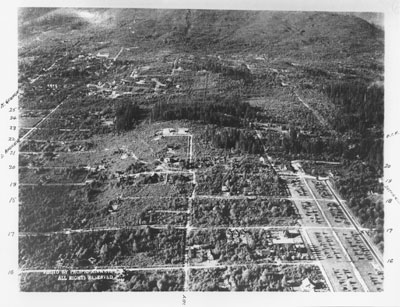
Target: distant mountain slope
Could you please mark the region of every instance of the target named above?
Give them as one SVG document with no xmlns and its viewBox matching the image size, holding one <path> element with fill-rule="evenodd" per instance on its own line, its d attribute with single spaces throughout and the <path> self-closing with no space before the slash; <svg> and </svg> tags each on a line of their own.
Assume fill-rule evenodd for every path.
<svg viewBox="0 0 400 307">
<path fill-rule="evenodd" d="M 181 10 L 125 9 L 86 9 L 64 8 L 56 9 L 20 9 L 20 26 L 21 40 L 41 32 L 42 30 L 73 34 L 71 31 L 76 30 L 79 34 L 93 37 L 104 35 L 99 29 L 107 29 L 107 39 L 111 39 L 115 45 L 132 46 L 139 43 L 143 46 L 161 47 L 166 46 L 192 51 L 201 50 L 208 52 L 223 50 L 228 53 L 242 51 L 265 54 L 269 57 L 289 57 L 295 60 L 302 60 L 306 59 L 321 60 L 381 61 L 383 57 L 383 30 L 371 23 L 357 16 L 340 13 L 316 12 L 241 11 Z M 373 13 L 368 13 L 367 17 L 373 19 Z"/>
<path fill-rule="evenodd" d="M 57 10 L 57 8 L 20 8 L 18 12 L 18 17 L 20 24 L 23 22 L 29 22 L 37 19 L 53 11 Z"/>
<path fill-rule="evenodd" d="M 179 40 L 191 40 L 199 44 L 208 43 L 214 44 L 219 43 L 237 42 L 250 43 L 257 45 L 269 43 L 294 42 L 305 44 L 312 42 L 323 40 L 339 43 L 352 41 L 356 38 L 366 40 L 376 40 L 383 37 L 380 29 L 360 18 L 333 13 L 313 12 L 286 12 L 264 11 L 218 11 L 196 10 L 137 10 L 133 12 L 127 10 L 118 12 L 117 18 L 125 25 L 136 29 L 139 34 L 150 36 L 154 38 L 169 38 Z"/>
<path fill-rule="evenodd" d="M 346 15 L 351 15 L 356 16 L 363 19 L 371 24 L 375 25 L 376 26 L 381 29 L 385 28 L 384 27 L 384 17 L 383 13 L 367 12 L 353 12 L 351 13 L 343 13 Z"/>
</svg>

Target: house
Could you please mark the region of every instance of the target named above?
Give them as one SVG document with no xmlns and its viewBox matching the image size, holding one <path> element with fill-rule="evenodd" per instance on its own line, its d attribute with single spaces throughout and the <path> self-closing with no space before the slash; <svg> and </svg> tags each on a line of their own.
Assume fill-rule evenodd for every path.
<svg viewBox="0 0 400 307">
<path fill-rule="evenodd" d="M 307 277 L 302 282 L 300 286 L 301 291 L 306 292 L 314 292 L 315 290 L 315 286 L 313 282 Z"/>
<path fill-rule="evenodd" d="M 294 238 L 299 236 L 300 235 L 299 231 L 294 231 L 294 232 L 289 230 L 285 230 L 284 232 L 284 236 L 287 238 Z"/>
<path fill-rule="evenodd" d="M 214 255 L 212 254 L 210 249 L 208 249 L 207 252 L 207 259 L 208 261 L 212 261 L 215 260 L 214 257 Z"/>
<path fill-rule="evenodd" d="M 296 248 L 298 251 L 299 252 L 302 254 L 307 254 L 307 249 L 304 243 L 300 243 L 302 244 L 296 244 Z"/>
<path fill-rule="evenodd" d="M 188 128 L 178 128 L 178 134 L 188 134 L 189 130 Z"/>
</svg>

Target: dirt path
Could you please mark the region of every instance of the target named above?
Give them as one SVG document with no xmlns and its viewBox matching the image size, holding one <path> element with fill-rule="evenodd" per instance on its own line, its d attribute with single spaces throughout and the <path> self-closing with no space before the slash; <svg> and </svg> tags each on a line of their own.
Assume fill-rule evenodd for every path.
<svg viewBox="0 0 400 307">
<path fill-rule="evenodd" d="M 19 271 L 19 274 L 34 273 L 42 273 L 52 275 L 56 275 L 60 273 L 60 271 L 66 271 L 75 275 L 79 273 L 85 274 L 86 273 L 92 274 L 107 273 L 122 273 L 125 271 L 146 271 L 169 270 L 184 270 L 187 268 L 188 271 L 192 269 L 202 269 L 219 268 L 236 267 L 259 266 L 267 265 L 269 266 L 284 265 L 288 265 L 297 266 L 306 264 L 310 265 L 314 265 L 318 266 L 318 261 L 303 261 L 299 262 L 291 261 L 292 262 L 271 263 L 268 262 L 256 263 L 224 264 L 208 263 L 203 264 L 205 265 L 177 266 L 159 266 L 136 268 L 138 267 L 99 267 L 92 269 L 56 269 L 58 268 L 50 269 L 31 269 L 27 268 Z"/>
<path fill-rule="evenodd" d="M 335 135 L 336 133 L 336 132 L 326 120 L 320 115 L 318 111 L 317 111 L 313 108 L 307 103 L 303 100 L 301 98 L 298 94 L 299 93 L 295 92 L 295 95 L 302 104 L 312 112 L 317 119 L 321 124 L 322 126 L 327 127 L 332 133 L 333 131 Z"/>
<path fill-rule="evenodd" d="M 186 226 L 174 226 L 162 224 L 149 224 L 135 225 L 123 227 L 98 227 L 82 229 L 67 229 L 59 231 L 49 232 L 20 232 L 19 235 L 20 237 L 31 236 L 41 236 L 64 235 L 68 235 L 76 233 L 87 233 L 96 232 L 113 231 L 134 229 L 150 227 L 156 229 L 168 229 L 170 226 L 174 229 L 184 229 L 188 232 L 195 230 L 257 230 L 261 229 L 266 230 L 280 230 L 282 231 L 290 229 L 295 230 L 307 229 L 320 230 L 330 230 L 334 229 L 341 230 L 357 230 L 353 227 L 337 227 L 315 226 L 298 226 L 294 225 L 290 226 L 272 226 L 274 225 L 266 226 L 218 226 L 202 227 L 192 226 L 188 221 Z M 192 207 L 186 211 L 172 210 L 155 210 L 155 212 L 160 212 L 182 214 L 190 214 Z"/>
<path fill-rule="evenodd" d="M 19 186 L 84 186 L 87 184 L 84 182 L 80 182 L 82 183 L 19 183 Z"/>
</svg>

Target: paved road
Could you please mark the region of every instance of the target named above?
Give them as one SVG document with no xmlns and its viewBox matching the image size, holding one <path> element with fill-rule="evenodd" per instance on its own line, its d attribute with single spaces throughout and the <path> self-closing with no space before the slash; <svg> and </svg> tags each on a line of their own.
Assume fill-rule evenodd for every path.
<svg viewBox="0 0 400 307">
<path fill-rule="evenodd" d="M 365 229 L 361 227 L 356 219 L 353 215 L 352 213 L 347 207 L 339 198 L 337 194 L 329 182 L 330 181 L 325 181 L 325 183 L 328 188 L 332 194 L 336 199 L 338 203 L 341 207 L 347 217 L 355 228 L 367 247 L 374 256 L 375 260 L 377 261 L 383 271 L 383 261 L 382 257 L 380 253 L 373 244 L 370 240 L 369 236 L 364 233 Z"/>
<path fill-rule="evenodd" d="M 321 262 L 322 261 L 317 261 L 317 263 L 325 280 L 330 291 L 330 292 L 334 292 L 334 289 L 332 284 L 328 276 L 324 267 Z M 303 236 L 305 239 L 307 243 L 310 248 L 313 246 L 312 242 L 306 230 L 304 232 L 305 228 L 302 228 L 303 231 L 302 232 Z"/>
<path fill-rule="evenodd" d="M 355 274 L 356 279 L 358 280 L 362 287 L 364 291 L 365 292 L 369 292 L 369 290 L 365 282 L 360 273 L 356 267 L 345 247 L 343 245 L 333 228 L 332 225 L 329 220 L 326 216 L 324 211 L 320 205 L 318 200 L 315 197 L 314 193 L 309 185 L 306 180 L 303 179 L 305 185 L 314 199 L 324 219 L 328 225 L 331 230 L 333 236 L 336 241 L 342 250 L 344 254 L 349 262 Z"/>
<path fill-rule="evenodd" d="M 341 248 L 344 254 L 348 260 L 354 271 L 356 279 L 358 280 L 362 287 L 365 292 L 370 292 L 365 282 L 360 273 L 351 259 L 350 256 L 337 235 L 334 230 L 338 227 L 333 227 L 332 225 L 326 216 L 323 210 L 320 205 L 320 199 L 317 199 L 311 188 L 305 179 L 310 177 L 304 173 L 296 173 L 297 177 L 302 180 L 309 191 L 309 193 L 312 197 L 312 200 L 315 202 L 328 226 L 332 233 L 334 238 L 338 244 Z M 308 108 L 310 109 L 321 123 L 321 124 L 329 126 L 327 122 L 315 111 L 299 97 L 297 93 L 296 94 L 297 98 Z M 322 272 L 326 279 L 329 288 L 333 291 L 333 286 L 326 273 L 321 263 L 319 263 Z M 258 138 L 262 141 L 261 135 L 259 131 L 256 131 Z M 308 229 L 304 226 L 300 227 L 305 230 Z M 310 240 L 311 241 L 307 235 L 306 239 Z M 336 201 L 340 201 L 339 197 Z M 274 170 L 278 173 L 280 171 Z M 355 229 L 355 227 L 354 227 L 350 229 Z"/>
</svg>

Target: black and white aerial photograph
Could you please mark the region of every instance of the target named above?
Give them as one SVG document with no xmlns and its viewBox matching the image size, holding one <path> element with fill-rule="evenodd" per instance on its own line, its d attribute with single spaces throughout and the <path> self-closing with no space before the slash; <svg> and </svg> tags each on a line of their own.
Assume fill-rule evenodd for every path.
<svg viewBox="0 0 400 307">
<path fill-rule="evenodd" d="M 384 131 L 385 63 L 385 14 L 377 12 L 339 12 L 331 11 L 134 8 L 40 7 L 18 7 L 18 205 L 18 278 L 20 292 L 216 292 L 220 291 L 289 292 L 384 292 L 385 212 L 384 143 L 396 134 L 386 136 Z"/>
</svg>

